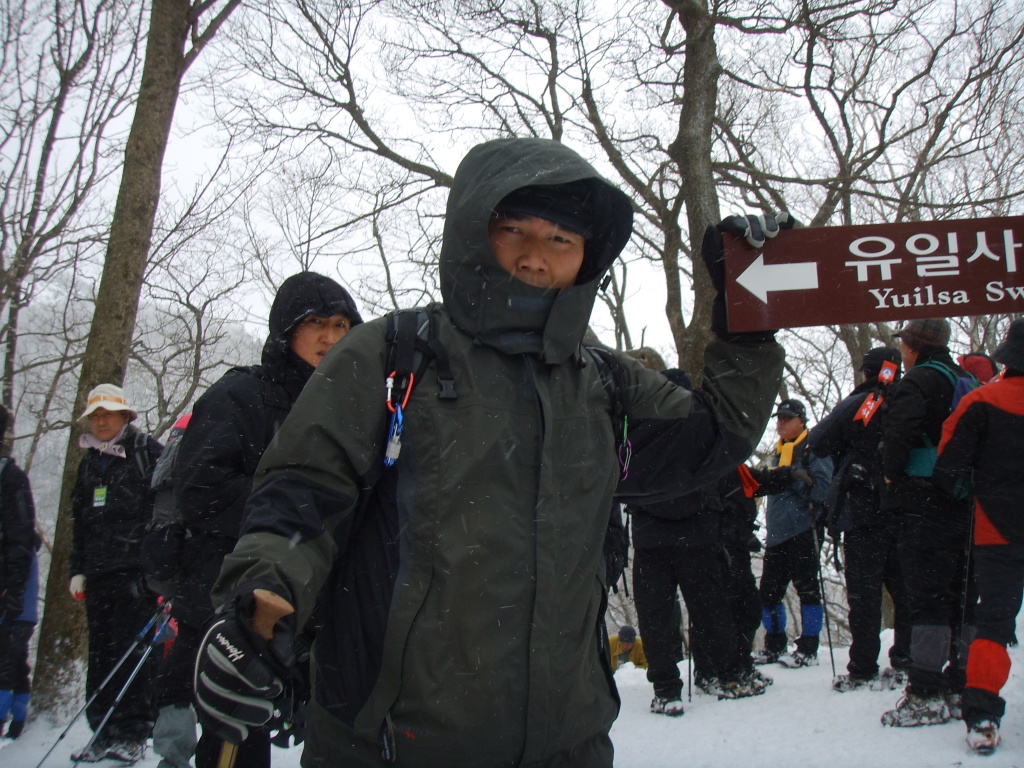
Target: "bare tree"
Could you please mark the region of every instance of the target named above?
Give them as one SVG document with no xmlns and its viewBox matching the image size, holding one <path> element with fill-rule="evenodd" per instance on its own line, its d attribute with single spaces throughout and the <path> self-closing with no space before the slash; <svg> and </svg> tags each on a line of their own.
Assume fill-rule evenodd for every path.
<svg viewBox="0 0 1024 768">
<path fill-rule="evenodd" d="M 146 52 L 133 121 L 126 146 L 122 173 L 92 323 L 82 363 L 75 409 L 83 408 L 88 390 L 102 381 L 122 383 L 128 360 L 156 211 L 160 196 L 162 165 L 181 84 L 187 70 L 241 0 L 151 0 Z M 77 444 L 79 430 L 72 425 L 65 459 L 61 499 L 54 542 L 54 551 L 46 592 L 46 606 L 40 630 L 35 683 L 40 708 L 53 710 L 61 701 L 60 693 L 74 672 L 76 659 L 80 656 L 85 629 L 82 613 L 73 606 L 66 591 L 67 561 L 71 544 L 70 498 L 81 454 Z"/>
<path fill-rule="evenodd" d="M 116 126 L 129 107 L 140 63 L 134 48 L 141 35 L 136 4 L 127 1 L 99 0 L 87 3 L 65 0 L 29 2 L 6 0 L 0 13 L 3 76 L 0 80 L 0 235 L 0 333 L 5 349 L 2 402 L 10 409 L 14 400 L 19 314 L 58 275 L 75 266 L 78 259 L 98 256 L 106 214 L 96 200 L 118 168 L 110 153 L 122 138 Z"/>
</svg>

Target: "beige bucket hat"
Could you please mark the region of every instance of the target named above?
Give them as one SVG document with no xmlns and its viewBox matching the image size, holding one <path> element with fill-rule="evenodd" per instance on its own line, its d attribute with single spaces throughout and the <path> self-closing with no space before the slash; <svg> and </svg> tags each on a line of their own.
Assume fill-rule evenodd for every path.
<svg viewBox="0 0 1024 768">
<path fill-rule="evenodd" d="M 131 416 L 130 420 L 134 420 L 138 414 L 137 410 L 132 406 L 126 397 L 122 388 L 113 384 L 105 383 L 93 388 L 88 395 L 86 408 L 78 419 L 84 419 L 101 407 L 109 411 L 129 411 Z"/>
</svg>

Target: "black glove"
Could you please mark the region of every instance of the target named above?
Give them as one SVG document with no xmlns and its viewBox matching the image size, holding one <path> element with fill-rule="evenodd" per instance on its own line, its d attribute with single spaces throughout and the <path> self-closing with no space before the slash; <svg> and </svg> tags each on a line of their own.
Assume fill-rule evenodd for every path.
<svg viewBox="0 0 1024 768">
<path fill-rule="evenodd" d="M 792 470 L 791 475 L 793 480 L 799 481 L 812 488 L 816 485 L 816 481 L 806 468 L 799 467 Z"/>
<path fill-rule="evenodd" d="M 194 683 L 196 699 L 202 715 L 214 721 L 213 726 L 220 738 L 238 745 L 247 738 L 250 728 L 262 726 L 271 720 L 275 711 L 274 700 L 284 692 L 283 679 L 291 679 L 293 662 L 294 614 L 263 622 L 272 625 L 272 638 L 268 641 L 254 630 L 253 623 L 260 624 L 259 614 L 265 613 L 266 594 L 290 607 L 282 598 L 264 590 L 247 590 L 232 602 L 227 609 L 215 616 L 204 637 L 197 656 Z"/>
<path fill-rule="evenodd" d="M 720 337 L 728 340 L 773 341 L 775 331 L 766 331 L 730 334 L 728 329 L 727 314 L 724 294 L 725 282 L 724 243 L 721 233 L 730 232 L 744 238 L 752 247 L 761 248 L 765 241 L 776 236 L 780 230 L 793 228 L 798 223 L 787 211 L 775 215 L 769 214 L 761 216 L 732 216 L 706 228 L 701 251 L 703 259 L 716 294 L 712 304 L 711 330 Z"/>
</svg>

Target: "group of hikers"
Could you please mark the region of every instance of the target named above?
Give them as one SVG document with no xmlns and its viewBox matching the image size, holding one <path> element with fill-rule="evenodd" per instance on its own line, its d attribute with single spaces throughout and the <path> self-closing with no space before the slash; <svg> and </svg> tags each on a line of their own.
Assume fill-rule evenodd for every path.
<svg viewBox="0 0 1024 768">
<path fill-rule="evenodd" d="M 163 768 L 271 765 L 271 746 L 303 742 L 302 766 L 612 766 L 611 726 L 619 710 L 612 669 L 640 643 L 635 631 L 609 640 L 605 622 L 608 591 L 617 577 L 606 542 L 623 506 L 633 535 L 635 599 L 657 714 L 681 715 L 678 587 L 689 609 L 699 685 L 725 699 L 760 694 L 772 683 L 753 663 L 815 664 L 822 618 L 818 550 L 828 524 L 845 535 L 854 650 L 838 691 L 876 683 L 882 583 L 900 604 L 891 668 L 907 675 L 906 699 L 883 719 L 895 726 L 942 722 L 958 704 L 972 740 L 995 746 L 1020 587 L 1014 519 L 1005 489 L 1024 451 L 995 452 L 989 426 L 1021 435 L 1024 321 L 1015 322 L 994 357 L 1005 366 L 1001 380 L 966 393 L 947 421 L 963 371 L 948 357 L 949 322 L 912 320 L 898 332 L 905 372 L 899 384 L 899 350 L 868 352 L 859 389 L 812 431 L 801 400 L 776 402 L 785 356 L 772 331 L 731 333 L 725 307 L 724 235 L 737 235 L 756 247 L 795 223 L 789 215 L 734 216 L 707 227 L 700 251 L 715 292 L 699 387 L 682 371 L 658 368 L 584 340 L 597 292 L 632 233 L 632 201 L 567 146 L 543 139 L 502 139 L 476 145 L 461 162 L 449 195 L 439 262 L 441 302 L 363 323 L 352 297 L 334 280 L 308 271 L 287 278 L 273 301 L 261 364 L 232 369 L 199 398 L 165 447 L 133 427 L 138 411 L 119 385 L 99 384 L 79 417 L 89 425 L 74 493 L 70 593 L 85 604 L 89 633 L 86 710 L 93 737 L 71 756 L 76 762 L 139 761 L 151 734 Z M 0 638 L 25 651 L 24 677 L 0 681 L 0 723 L 12 712 L 8 735 L 20 734 L 27 705 L 27 634 L 8 630 L 36 598 L 7 581 Z M 20 494 L 21 520 L 33 517 L 27 482 L 10 461 L 0 472 L 6 548 L 9 493 Z M 750 567 L 755 497 L 766 496 L 767 543 L 759 588 Z M 774 412 L 780 441 L 768 468 L 745 466 Z M 801 598 L 801 633 L 790 650 L 782 597 L 791 581 Z M 36 542 L 26 540 L 5 570 L 29 584 Z M 928 474 L 911 472 L 911 455 L 931 446 Z M 973 567 L 984 602 L 964 599 Z M 766 629 L 764 648 L 751 653 L 759 619 Z"/>
<path fill-rule="evenodd" d="M 863 356 L 858 385 L 813 428 L 803 401 L 785 398 L 775 412 L 778 443 L 766 466 L 745 466 L 702 491 L 662 503 L 627 506 L 633 533 L 633 594 L 640 633 L 627 624 L 612 639 L 613 669 L 626 660 L 645 668 L 656 693 L 651 711 L 682 715 L 680 669 L 682 630 L 677 587 L 686 606 L 696 686 L 725 700 L 762 694 L 773 681 L 755 666 L 777 663 L 792 668 L 815 665 L 826 611 L 820 550 L 827 534 L 843 557 L 850 640 L 848 671 L 833 678 L 834 691 L 905 689 L 903 698 L 880 718 L 885 726 L 904 727 L 941 724 L 960 718 L 967 724 L 970 748 L 985 755 L 996 749 L 1005 703 L 999 694 L 1011 668 L 1005 646 L 1015 641 L 1015 620 L 1021 604 L 1022 581 L 1017 548 L 1020 537 L 1013 509 L 1024 490 L 1024 379 L 1024 320 L 1014 320 L 993 356 L 973 352 L 953 358 L 949 349 L 951 325 L 942 318 L 911 320 L 894 334 L 900 347 L 874 347 Z M 754 497 L 766 496 L 764 553 L 758 587 L 742 542 L 756 550 Z M 887 667 L 878 667 L 884 590 L 891 598 L 894 633 Z M 799 630 L 791 646 L 783 597 L 791 583 L 800 602 Z M 759 611 L 764 633 L 762 647 L 753 651 Z M 704 658 L 716 652 L 721 660 L 709 666 Z"/>
</svg>

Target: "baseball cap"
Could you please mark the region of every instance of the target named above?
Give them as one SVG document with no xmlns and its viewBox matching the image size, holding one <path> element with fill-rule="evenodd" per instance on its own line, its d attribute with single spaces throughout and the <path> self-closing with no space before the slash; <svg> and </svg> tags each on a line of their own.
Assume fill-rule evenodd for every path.
<svg viewBox="0 0 1024 768">
<path fill-rule="evenodd" d="M 619 642 L 635 642 L 637 634 L 635 628 L 629 625 L 625 625 L 619 628 L 618 636 Z"/>
<path fill-rule="evenodd" d="M 884 346 L 871 349 L 864 355 L 862 364 L 860 370 L 872 377 L 877 375 L 885 362 L 890 362 L 898 366 L 902 363 L 902 356 L 900 350 L 893 347 Z"/>
<path fill-rule="evenodd" d="M 806 422 L 806 407 L 801 401 L 794 399 L 786 399 L 780 403 L 774 416 L 788 418 L 799 417 Z"/>
</svg>

